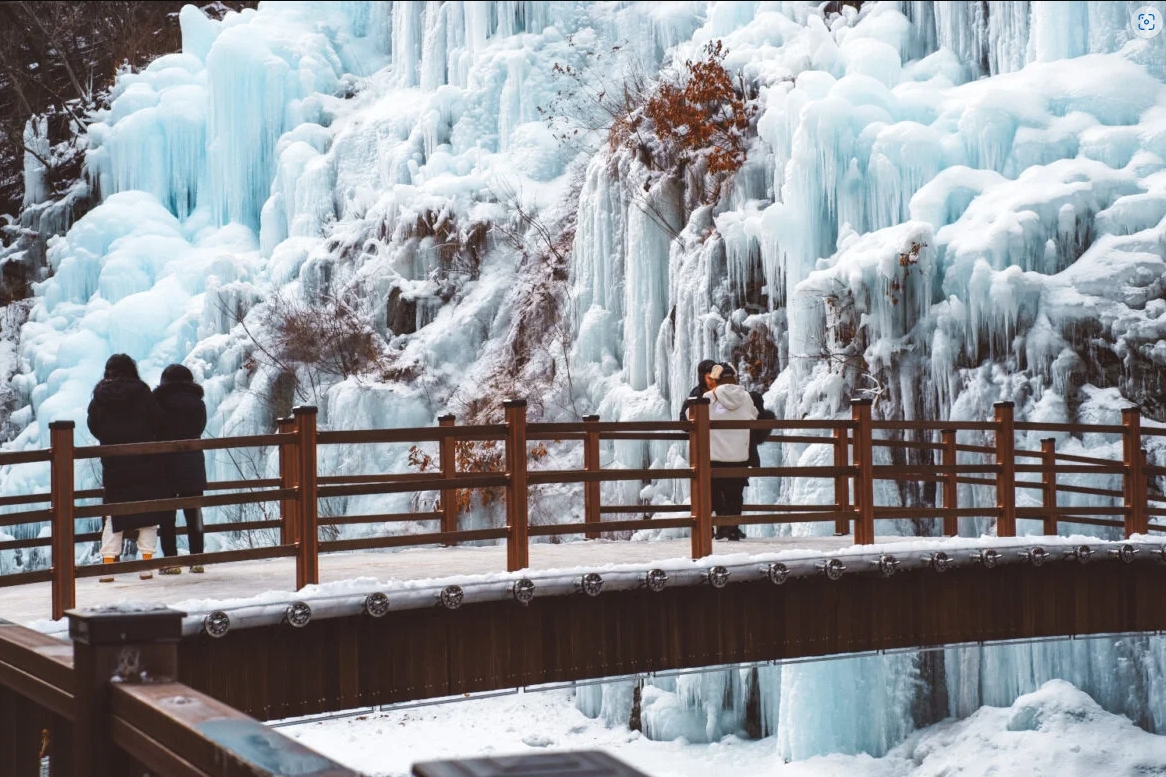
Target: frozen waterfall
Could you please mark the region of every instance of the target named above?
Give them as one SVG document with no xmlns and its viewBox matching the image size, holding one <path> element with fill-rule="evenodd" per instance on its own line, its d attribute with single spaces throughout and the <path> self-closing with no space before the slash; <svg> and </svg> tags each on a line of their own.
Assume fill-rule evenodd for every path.
<svg viewBox="0 0 1166 777">
<path fill-rule="evenodd" d="M 131 353 L 148 382 L 179 360 L 206 386 L 211 435 L 262 433 L 294 400 L 319 403 L 322 423 L 337 428 L 426 425 L 443 412 L 473 413 L 516 384 L 529 387 L 547 421 L 597 411 L 606 421 L 674 418 L 702 357 L 735 361 L 782 418 L 834 418 L 853 396 L 875 395 L 880 417 L 982 419 L 996 399 L 1013 399 L 1020 419 L 1112 423 L 1127 399 L 1144 404 L 1148 424 L 1166 419 L 1166 90 L 1166 48 L 1132 34 L 1129 2 L 869 2 L 828 14 L 814 2 L 272 2 L 213 22 L 191 5 L 181 11 L 183 50 L 122 75 L 88 131 L 87 173 L 103 201 L 50 244 L 47 270 L 20 338 L 12 449 L 43 447 L 52 419 L 83 421 L 89 393 L 110 353 Z M 837 751 L 883 753 L 936 715 L 967 715 L 981 704 L 1006 704 L 1050 678 L 1069 678 L 1105 706 L 1159 732 L 1166 726 L 1160 638 L 944 650 L 654 679 L 642 689 L 645 733 L 709 741 L 746 728 L 775 737 L 783 759 Z M 686 175 L 662 175 L 631 148 L 608 142 L 598 92 L 680 67 L 717 39 L 755 110 L 745 162 L 714 204 L 699 202 Z M 264 362 L 255 341 L 277 296 L 308 305 L 342 297 L 374 328 L 385 357 L 376 376 L 321 376 Z M 603 450 L 605 466 L 676 466 L 686 453 L 677 444 L 619 441 Z M 634 689 L 617 682 L 578 695 L 587 714 L 624 726 Z M 333 471 L 406 471 L 408 451 L 387 445 L 366 456 L 338 451 L 324 464 Z M 830 483 L 754 481 L 750 501 L 829 502 Z M 605 498 L 625 505 L 683 501 L 683 487 L 627 482 L 605 485 Z M 47 469 L 25 464 L 0 471 L 0 495 L 48 488 Z M 211 457 L 212 478 L 264 477 L 276 464 L 262 452 L 246 463 Z M 330 509 L 366 514 L 409 511 L 408 496 L 356 498 Z M 827 446 L 786 445 L 763 453 L 773 463 L 826 463 Z M 1119 457 L 1115 440 L 1060 440 L 1063 448 Z M 44 199 L 37 165 L 29 161 L 28 202 Z M 579 514 L 579 505 L 560 495 L 546 515 Z M 888 486 L 877 493 L 882 505 L 916 497 Z M 927 527 L 895 521 L 879 532 L 925 531 Z M 95 482 L 94 471 L 78 468 L 78 488 Z M 476 526 L 494 519 L 484 508 L 467 519 Z M 804 524 L 747 531 L 816 531 Z M 987 497 L 966 485 L 968 505 Z M 993 531 L 987 520 L 964 531 Z"/>
</svg>

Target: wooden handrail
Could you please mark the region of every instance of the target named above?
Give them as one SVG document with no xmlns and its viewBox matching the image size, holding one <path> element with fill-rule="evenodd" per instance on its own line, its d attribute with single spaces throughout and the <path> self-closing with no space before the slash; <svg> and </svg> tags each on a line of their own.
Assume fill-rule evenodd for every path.
<svg viewBox="0 0 1166 777">
<path fill-rule="evenodd" d="M 52 522 L 49 536 L 0 542 L 0 551 L 52 546 L 53 615 L 58 616 L 73 603 L 74 579 L 101 573 L 102 569 L 69 564 L 75 544 L 93 542 L 100 537 L 86 525 L 75 531 L 75 520 L 188 508 L 277 502 L 280 519 L 209 525 L 208 533 L 279 529 L 279 546 L 201 555 L 206 563 L 295 555 L 297 588 L 318 582 L 320 552 L 505 538 L 509 570 L 528 566 L 530 538 L 582 533 L 588 539 L 639 528 L 691 528 L 693 557 L 710 555 L 713 526 L 832 520 L 836 535 L 853 531 L 856 544 L 873 543 L 876 519 L 941 520 L 944 535 L 957 534 L 960 518 L 995 517 L 999 536 L 1013 535 L 1017 518 L 1042 520 L 1044 532 L 1054 532 L 1059 521 L 1124 526 L 1127 535 L 1151 530 L 1150 517 L 1165 511 L 1148 507 L 1147 479 L 1166 474 L 1166 468 L 1147 464 L 1140 439 L 1159 430 L 1143 429 L 1137 409 L 1124 411 L 1122 426 L 1016 423 L 1008 403 L 999 403 L 991 422 L 875 421 L 867 403 L 855 401 L 850 419 L 713 421 L 698 402 L 687 421 L 600 422 L 596 415 L 577 422 L 527 424 L 525 404 L 509 403 L 504 424 L 461 426 L 449 415 L 430 428 L 344 431 L 316 430 L 314 408 L 297 408 L 293 418 L 279 420 L 276 433 L 229 438 L 73 448 L 71 423 L 55 426 L 51 449 L 0 455 L 0 463 L 49 462 L 53 481 L 50 493 L 0 497 L 0 508 L 49 503 L 47 509 L 0 514 L 0 527 Z M 203 496 L 108 504 L 86 503 L 103 495 L 102 489 L 74 490 L 73 465 L 80 459 L 273 445 L 280 456 L 278 478 L 212 482 Z M 436 441 L 441 465 L 430 472 L 318 475 L 317 445 L 410 443 Z M 834 501 L 821 505 L 747 505 L 739 516 L 712 515 L 713 485 L 726 478 L 813 478 L 832 481 Z M 765 444 L 831 445 L 833 459 L 826 466 L 711 467 L 707 445 L 713 433 L 744 429 L 765 432 Z M 686 440 L 690 442 L 688 467 L 625 469 L 600 466 L 601 445 L 624 440 Z M 433 510 L 319 518 L 319 499 L 439 491 L 442 503 Z M 1053 438 L 1042 440 L 1040 451 L 1016 450 L 1015 433 L 1045 430 L 1075 434 L 1122 434 L 1123 461 L 1058 452 Z M 690 505 L 603 505 L 601 483 L 661 480 L 689 480 Z M 530 488 L 550 484 L 579 484 L 582 492 L 582 523 L 531 526 L 527 502 Z M 499 489 L 506 494 L 507 529 L 459 530 L 458 490 Z M 437 521 L 432 533 L 319 542 L 318 527 L 408 521 Z M 899 507 L 874 504 L 875 481 L 938 482 L 936 504 Z M 463 441 L 506 440 L 506 460 L 496 472 L 457 472 L 456 445 Z M 533 439 L 568 443 L 582 451 L 581 468 L 528 470 L 527 443 Z M 959 506 L 960 485 L 990 487 L 996 491 L 996 508 Z M 1057 493 L 1075 493 L 1122 499 L 1120 505 L 1085 508 L 1058 507 Z M 1058 482 L 1061 476 L 1097 474 L 1123 478 L 1121 490 Z M 891 448 L 917 452 L 911 464 L 876 463 L 875 452 Z M 958 432 L 994 432 L 991 445 L 958 444 Z M 1040 508 L 1016 507 L 1016 489 L 1040 492 Z M 0 576 L 0 586 L 44 577 L 44 571 Z M 166 566 L 165 559 L 116 565 L 117 570 Z M 971 461 L 960 463 L 959 454 L 972 454 Z"/>
<path fill-rule="evenodd" d="M 151 455 L 182 452 L 215 450 L 232 448 L 261 447 L 279 445 L 285 442 L 286 438 L 279 434 L 249 436 L 134 443 L 111 445 L 76 447 L 74 456 L 76 460 L 119 457 L 133 455 Z"/>
</svg>

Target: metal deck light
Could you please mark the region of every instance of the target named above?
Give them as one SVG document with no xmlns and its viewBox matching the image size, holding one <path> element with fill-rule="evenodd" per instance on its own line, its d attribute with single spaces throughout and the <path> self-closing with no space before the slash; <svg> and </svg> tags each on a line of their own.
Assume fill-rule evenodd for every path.
<svg viewBox="0 0 1166 777">
<path fill-rule="evenodd" d="M 667 584 L 668 580 L 668 575 L 664 570 L 656 568 L 647 572 L 645 576 L 645 585 L 651 591 L 657 593 L 663 591 Z"/>
<path fill-rule="evenodd" d="M 375 592 L 368 595 L 363 602 L 363 611 L 370 616 L 376 618 L 382 617 L 389 612 L 390 603 L 387 595 L 381 592 Z"/>
<path fill-rule="evenodd" d="M 525 577 L 515 581 L 512 587 L 512 594 L 515 600 L 524 606 L 528 606 L 533 599 L 535 592 L 535 585 L 533 581 Z"/>
<path fill-rule="evenodd" d="M 288 624 L 295 628 L 302 628 L 308 624 L 312 616 L 312 611 L 310 605 L 302 601 L 296 601 L 289 604 L 285 613 L 285 619 Z"/>
<path fill-rule="evenodd" d="M 1110 549 L 1110 554 L 1115 556 L 1124 563 L 1129 564 L 1133 562 L 1136 554 L 1140 551 L 1134 545 L 1127 543 L 1123 543 L 1120 548 Z"/>
<path fill-rule="evenodd" d="M 987 569 L 992 569 L 996 567 L 1000 560 L 1001 556 L 996 550 L 989 548 L 984 550 L 973 553 L 969 557 L 972 561 L 981 563 Z"/>
<path fill-rule="evenodd" d="M 832 581 L 840 580 L 847 568 L 841 560 L 837 558 L 832 558 L 817 565 L 817 567 L 826 577 Z"/>
<path fill-rule="evenodd" d="M 780 562 L 776 562 L 769 565 L 766 569 L 766 574 L 770 582 L 776 585 L 782 585 L 789 579 L 790 572 L 787 566 Z"/>
<path fill-rule="evenodd" d="M 438 596 L 441 606 L 449 610 L 456 610 L 463 604 L 464 594 L 462 588 L 457 585 L 449 585 L 442 589 Z"/>
<path fill-rule="evenodd" d="M 230 618 L 224 611 L 216 610 L 206 615 L 203 622 L 204 629 L 208 636 L 218 639 L 225 636 L 228 632 L 230 628 Z"/>
<path fill-rule="evenodd" d="M 1023 550 L 1019 553 L 1020 557 L 1029 562 L 1035 567 L 1040 568 L 1051 556 L 1043 547 L 1037 546 L 1029 550 Z"/>
<path fill-rule="evenodd" d="M 580 582 L 580 586 L 583 593 L 590 597 L 598 596 L 602 591 L 604 582 L 601 576 L 597 573 L 592 572 L 583 575 Z"/>
<path fill-rule="evenodd" d="M 709 569 L 707 573 L 707 580 L 712 587 L 718 589 L 724 588 L 729 579 L 730 573 L 726 567 L 718 565 Z"/>
<path fill-rule="evenodd" d="M 871 564 L 877 566 L 879 573 L 884 577 L 891 577 L 897 570 L 901 563 L 896 557 L 890 554 L 881 554 L 877 560 L 872 560 Z"/>
<path fill-rule="evenodd" d="M 925 563 L 938 573 L 944 572 L 954 566 L 954 561 L 946 552 L 938 551 L 933 554 L 922 557 Z"/>
</svg>

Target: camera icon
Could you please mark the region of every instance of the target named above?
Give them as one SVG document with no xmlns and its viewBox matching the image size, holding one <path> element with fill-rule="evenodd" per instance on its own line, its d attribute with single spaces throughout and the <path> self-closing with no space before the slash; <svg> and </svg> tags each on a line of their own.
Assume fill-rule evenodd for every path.
<svg viewBox="0 0 1166 777">
<path fill-rule="evenodd" d="M 1152 6 L 1143 6 L 1136 9 L 1131 16 L 1131 22 L 1135 36 L 1147 39 L 1155 37 L 1162 31 L 1164 20 L 1163 12 Z"/>
</svg>

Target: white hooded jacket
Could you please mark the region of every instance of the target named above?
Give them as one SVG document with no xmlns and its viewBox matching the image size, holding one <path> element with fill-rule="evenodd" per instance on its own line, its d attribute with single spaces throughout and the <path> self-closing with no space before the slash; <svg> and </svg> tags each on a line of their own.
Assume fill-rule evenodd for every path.
<svg viewBox="0 0 1166 777">
<path fill-rule="evenodd" d="M 736 384 L 724 384 L 703 395 L 710 400 L 710 421 L 733 421 L 756 420 L 757 410 L 748 391 Z M 749 457 L 750 430 L 746 429 L 715 429 L 710 431 L 710 457 L 712 461 L 745 463 Z"/>
</svg>

